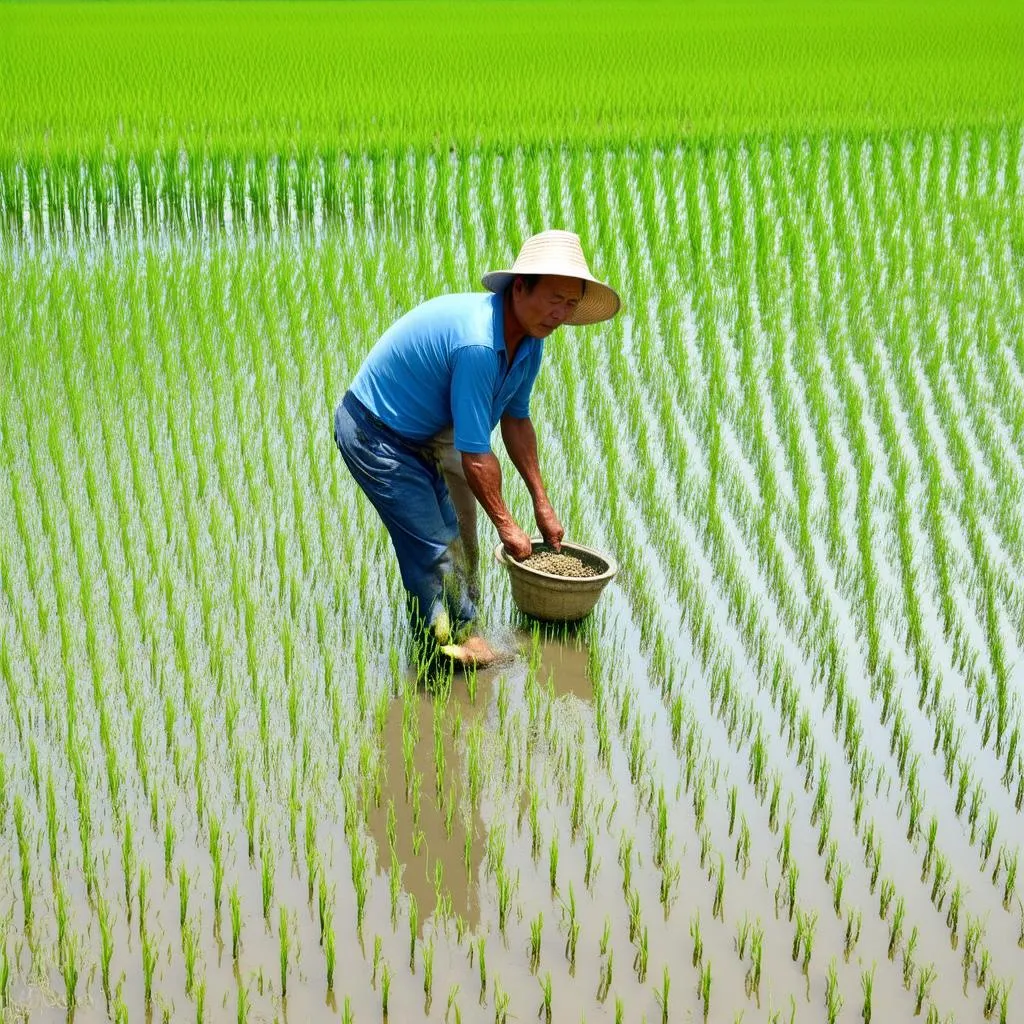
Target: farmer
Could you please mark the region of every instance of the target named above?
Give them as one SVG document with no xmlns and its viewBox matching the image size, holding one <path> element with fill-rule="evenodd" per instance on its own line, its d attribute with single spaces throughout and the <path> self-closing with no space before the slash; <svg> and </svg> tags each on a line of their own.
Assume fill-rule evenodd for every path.
<svg viewBox="0 0 1024 1024">
<path fill-rule="evenodd" d="M 621 305 L 616 293 L 591 275 L 576 234 L 550 229 L 526 240 L 511 270 L 489 272 L 482 282 L 491 293 L 445 295 L 426 301 L 397 320 L 372 347 L 334 414 L 334 437 L 349 470 L 376 509 L 390 535 L 398 559 L 414 631 L 432 638 L 446 655 L 463 664 L 488 665 L 496 656 L 480 632 L 475 603 L 479 593 L 476 506 L 478 501 L 495 526 L 506 551 L 516 559 L 528 558 L 533 549 L 528 535 L 514 520 L 503 501 L 501 467 L 489 444 L 492 431 L 499 422 L 506 451 L 531 494 L 537 526 L 544 540 L 558 550 L 564 531 L 546 493 L 538 462 L 536 436 L 530 417 L 530 394 L 541 361 L 544 339 L 563 324 L 592 324 L 613 317 Z"/>
</svg>

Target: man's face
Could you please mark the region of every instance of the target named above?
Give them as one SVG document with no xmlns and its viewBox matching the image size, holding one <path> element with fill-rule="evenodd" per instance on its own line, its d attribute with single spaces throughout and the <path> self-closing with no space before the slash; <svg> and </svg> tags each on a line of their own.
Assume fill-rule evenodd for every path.
<svg viewBox="0 0 1024 1024">
<path fill-rule="evenodd" d="M 512 296 L 513 312 L 528 335 L 542 339 L 547 337 L 566 320 L 571 317 L 583 294 L 583 284 L 578 278 L 549 275 L 543 275 L 531 291 L 527 290 L 525 281 L 518 277 L 513 284 Z"/>
</svg>

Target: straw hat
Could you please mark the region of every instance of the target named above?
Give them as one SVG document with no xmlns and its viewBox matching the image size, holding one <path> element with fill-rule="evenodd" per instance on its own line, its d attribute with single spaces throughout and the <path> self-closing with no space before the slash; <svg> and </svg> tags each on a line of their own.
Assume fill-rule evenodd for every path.
<svg viewBox="0 0 1024 1024">
<path fill-rule="evenodd" d="M 547 230 L 534 235 L 525 241 L 515 262 L 510 270 L 491 271 L 483 276 L 482 284 L 492 292 L 502 293 L 517 275 L 535 274 L 574 277 L 586 282 L 585 293 L 571 316 L 565 320 L 565 324 L 578 325 L 592 324 L 609 319 L 617 313 L 620 307 L 620 298 L 612 288 L 592 276 L 583 253 L 579 237 L 573 232 L 562 230 Z"/>
</svg>

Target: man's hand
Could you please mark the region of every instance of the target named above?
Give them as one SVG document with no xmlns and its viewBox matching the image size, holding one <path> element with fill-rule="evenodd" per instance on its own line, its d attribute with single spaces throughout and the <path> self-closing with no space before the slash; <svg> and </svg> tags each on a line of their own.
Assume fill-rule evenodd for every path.
<svg viewBox="0 0 1024 1024">
<path fill-rule="evenodd" d="M 499 530 L 499 537 L 509 555 L 517 561 L 521 561 L 529 557 L 532 553 L 532 543 L 527 535 L 516 523 L 513 522 Z"/>
<path fill-rule="evenodd" d="M 546 543 L 552 547 L 556 552 L 560 551 L 560 547 L 565 531 L 550 503 L 544 501 L 535 505 L 535 516 L 538 528 Z"/>
</svg>

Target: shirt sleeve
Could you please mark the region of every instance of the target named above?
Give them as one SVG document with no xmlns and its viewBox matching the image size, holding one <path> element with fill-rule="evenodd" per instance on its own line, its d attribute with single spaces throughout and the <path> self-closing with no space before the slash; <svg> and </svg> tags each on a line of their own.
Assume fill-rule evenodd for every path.
<svg viewBox="0 0 1024 1024">
<path fill-rule="evenodd" d="M 454 448 L 460 452 L 483 453 L 491 451 L 490 436 L 493 428 L 492 409 L 494 377 L 496 369 L 493 351 L 489 348 L 479 345 L 461 347 L 456 353 L 451 381 L 451 402 L 454 431 Z"/>
<path fill-rule="evenodd" d="M 531 366 L 507 405 L 504 414 L 514 418 L 528 418 L 530 414 L 530 399 L 533 386 L 537 376 L 541 360 L 542 345 L 538 345 L 536 354 L 532 358 Z"/>
</svg>

